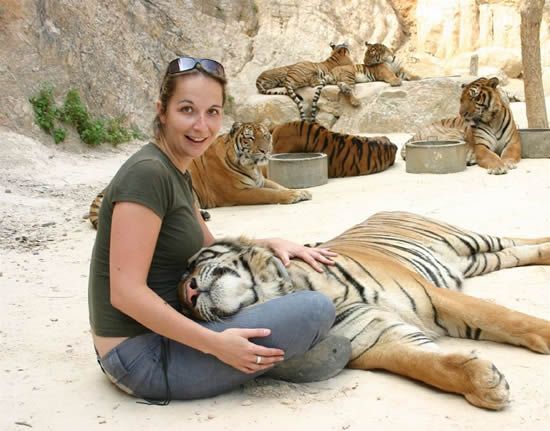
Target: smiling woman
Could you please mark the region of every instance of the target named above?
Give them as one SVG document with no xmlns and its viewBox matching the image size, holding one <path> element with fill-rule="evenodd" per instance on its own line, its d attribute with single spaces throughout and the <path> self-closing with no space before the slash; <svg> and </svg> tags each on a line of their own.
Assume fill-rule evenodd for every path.
<svg viewBox="0 0 550 431">
<path fill-rule="evenodd" d="M 349 341 L 342 342 L 342 337 L 325 337 L 334 321 L 335 308 L 328 298 L 315 292 L 306 292 L 272 301 L 253 310 L 240 313 L 222 322 L 197 322 L 181 313 L 177 293 L 177 287 L 189 259 L 203 247 L 213 243 L 214 238 L 201 218 L 193 196 L 189 167 L 195 158 L 200 157 L 214 141 L 221 127 L 225 94 L 225 78 L 223 66 L 215 61 L 184 56 L 171 61 L 162 82 L 154 125 L 154 142 L 146 144 L 123 164 L 105 190 L 99 214 L 98 230 L 91 260 L 89 283 L 89 302 L 90 322 L 99 364 L 112 382 L 127 393 L 151 400 L 190 399 L 216 395 L 237 387 L 246 381 L 266 372 L 285 359 L 305 355 L 298 370 L 300 380 L 320 380 L 337 374 L 346 364 L 350 355 Z M 287 265 L 293 256 L 301 259 L 320 272 L 319 263 L 331 265 L 333 253 L 325 249 L 309 248 L 280 239 L 256 240 L 269 248 Z M 330 357 L 314 359 L 319 345 L 320 352 L 335 351 Z M 292 365 L 289 373 L 277 374 L 293 378 Z M 219 268 L 212 268 L 213 276 L 219 273 Z M 187 299 L 193 303 L 193 293 Z"/>
</svg>

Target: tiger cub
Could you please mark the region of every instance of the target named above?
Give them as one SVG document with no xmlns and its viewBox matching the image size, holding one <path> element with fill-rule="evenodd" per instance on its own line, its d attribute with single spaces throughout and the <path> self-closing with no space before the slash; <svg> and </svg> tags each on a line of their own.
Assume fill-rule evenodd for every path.
<svg viewBox="0 0 550 431">
<path fill-rule="evenodd" d="M 350 56 L 349 46 L 345 43 L 336 45 L 331 43 L 332 52 L 330 56 L 322 62 L 314 62 L 306 61 L 265 71 L 256 79 L 256 86 L 261 94 L 285 94 L 292 98 L 298 108 L 302 121 L 306 118 L 304 106 L 301 97 L 296 94 L 295 90 L 306 86 L 314 87 L 316 91 L 311 103 L 311 110 L 310 117 L 313 121 L 317 114 L 317 104 L 322 88 L 327 84 L 327 76 L 331 70 L 338 66 L 353 65 L 354 63 Z M 273 88 L 283 86 L 285 90 L 277 90 Z"/>
<path fill-rule="evenodd" d="M 467 161 L 469 165 L 476 164 L 486 169 L 489 174 L 505 174 L 510 169 L 515 169 L 521 158 L 521 144 L 517 128 L 507 101 L 498 87 L 499 81 L 497 77 L 489 78 L 482 77 L 462 86 L 459 116 L 438 121 L 424 127 L 413 136 L 408 142 L 416 140 L 429 139 L 452 140 L 457 139 L 467 141 Z M 406 143 L 401 150 L 401 156 L 406 159 Z"/>
<path fill-rule="evenodd" d="M 315 122 L 297 121 L 276 126 L 271 129 L 273 138 L 273 153 L 300 152 L 319 152 L 327 154 L 328 160 L 328 178 L 356 176 L 371 174 L 383 171 L 394 164 L 397 147 L 386 136 L 364 137 L 337 133 L 329 130 Z"/>
<path fill-rule="evenodd" d="M 355 94 L 355 84 L 378 81 L 383 81 L 388 83 L 392 86 L 400 86 L 403 80 L 415 80 L 420 78 L 418 76 L 406 71 L 401 65 L 391 50 L 382 44 L 371 44 L 365 42 L 367 48 L 364 58 L 364 63 L 360 63 L 351 65 L 338 66 L 326 74 L 326 84 L 338 85 L 340 91 L 349 101 L 352 106 L 356 107 L 360 105 L 360 101 Z"/>
</svg>

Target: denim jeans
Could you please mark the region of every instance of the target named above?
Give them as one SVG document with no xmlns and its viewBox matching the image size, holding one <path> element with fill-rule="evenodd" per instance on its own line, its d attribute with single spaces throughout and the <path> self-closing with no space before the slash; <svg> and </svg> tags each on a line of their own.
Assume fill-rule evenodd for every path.
<svg viewBox="0 0 550 431">
<path fill-rule="evenodd" d="M 99 360 L 104 371 L 113 383 L 121 389 L 134 396 L 150 400 L 193 399 L 214 396 L 231 390 L 265 372 L 246 374 L 218 360 L 215 356 L 204 353 L 155 333 L 148 333 L 125 340 Z M 219 332 L 229 328 L 271 328 L 271 333 L 268 337 L 251 338 L 252 342 L 263 346 L 279 348 L 285 350 L 285 360 L 304 353 L 328 334 L 335 318 L 335 308 L 329 298 L 317 292 L 307 291 L 288 295 L 243 309 L 233 316 L 218 322 L 198 322 L 207 328 Z"/>
</svg>

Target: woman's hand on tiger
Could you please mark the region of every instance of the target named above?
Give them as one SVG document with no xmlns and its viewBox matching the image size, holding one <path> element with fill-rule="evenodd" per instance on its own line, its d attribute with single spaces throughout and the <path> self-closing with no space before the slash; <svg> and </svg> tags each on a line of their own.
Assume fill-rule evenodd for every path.
<svg viewBox="0 0 550 431">
<path fill-rule="evenodd" d="M 291 258 L 298 258 L 309 264 L 312 268 L 321 273 L 325 270 L 319 264 L 334 265 L 333 257 L 338 255 L 326 248 L 308 247 L 286 240 L 279 238 L 273 238 L 260 241 L 272 249 L 276 256 L 280 258 L 284 266 L 288 266 Z"/>
<path fill-rule="evenodd" d="M 248 339 L 268 336 L 272 332 L 268 329 L 256 328 L 252 329 L 242 328 L 230 328 L 220 333 L 216 345 L 216 351 L 211 353 L 223 362 L 245 373 L 250 374 L 269 369 L 278 363 L 284 360 L 284 351 L 276 348 L 270 348 L 255 344 Z"/>
</svg>

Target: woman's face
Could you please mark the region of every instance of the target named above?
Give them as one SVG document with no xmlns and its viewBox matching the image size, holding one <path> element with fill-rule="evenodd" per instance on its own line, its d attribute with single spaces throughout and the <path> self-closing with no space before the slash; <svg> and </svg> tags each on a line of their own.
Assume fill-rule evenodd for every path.
<svg viewBox="0 0 550 431">
<path fill-rule="evenodd" d="M 177 78 L 175 91 L 168 103 L 165 113 L 159 112 L 159 116 L 164 128 L 164 132 L 167 144 L 170 150 L 176 158 L 186 168 L 193 159 L 203 154 L 216 137 L 222 125 L 223 115 L 223 92 L 222 85 L 215 80 L 200 73 L 194 73 Z M 156 109 L 161 109 L 159 104 Z"/>
</svg>

